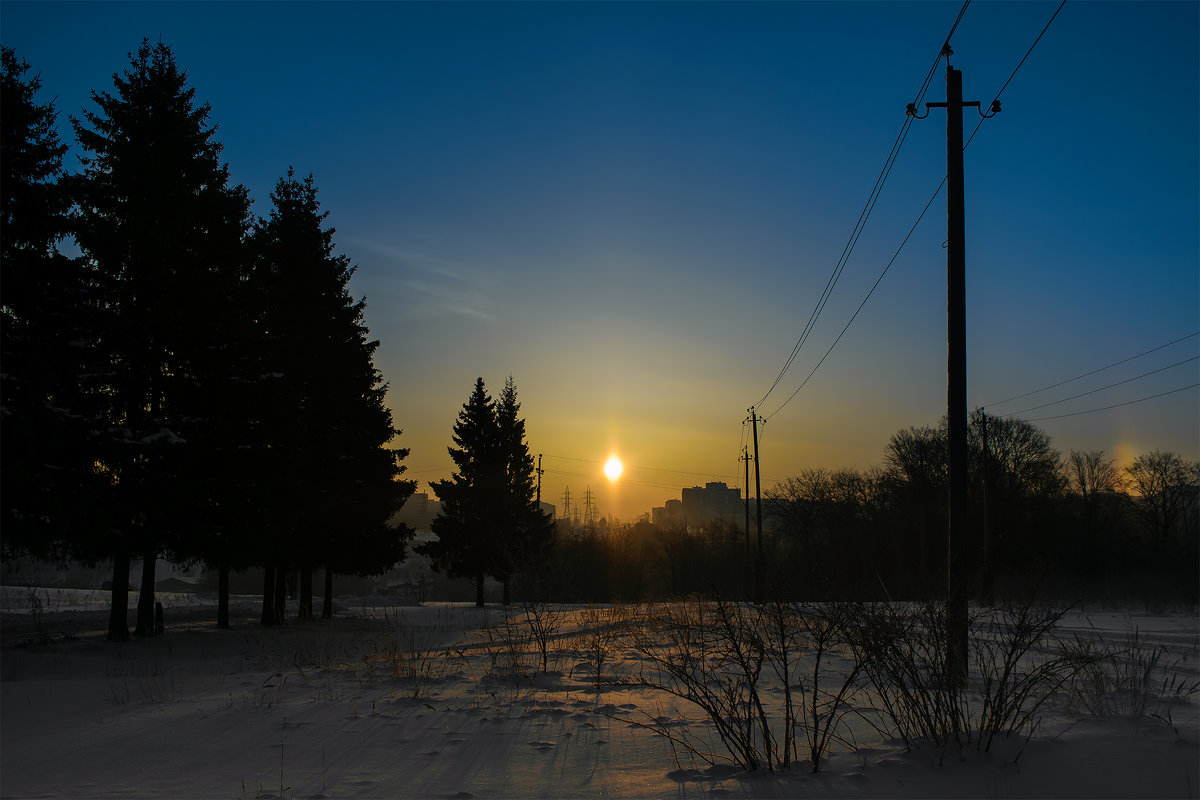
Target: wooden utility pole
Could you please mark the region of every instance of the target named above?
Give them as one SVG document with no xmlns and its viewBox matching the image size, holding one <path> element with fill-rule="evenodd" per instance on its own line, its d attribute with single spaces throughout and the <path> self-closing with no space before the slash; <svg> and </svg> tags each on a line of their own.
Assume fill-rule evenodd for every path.
<svg viewBox="0 0 1200 800">
<path fill-rule="evenodd" d="M 966 686 L 968 659 L 968 585 L 969 579 L 967 441 L 968 417 L 966 383 L 965 269 L 965 219 L 962 112 L 964 107 L 980 105 L 978 101 L 964 102 L 962 98 L 962 73 L 950 66 L 948 60 L 952 52 L 947 44 L 943 52 L 947 58 L 946 103 L 927 103 L 928 108 L 938 107 L 947 109 L 947 377 L 947 409 L 949 442 L 948 465 L 949 499 L 947 555 L 947 678 L 951 685 Z M 910 104 L 909 113 L 916 113 Z"/>
<path fill-rule="evenodd" d="M 540 499 L 541 493 L 541 477 L 543 473 L 543 470 L 541 466 L 542 454 L 538 453 L 538 462 L 536 470 L 537 479 L 536 492 L 536 502 L 539 513 L 541 509 L 541 503 Z"/>
<path fill-rule="evenodd" d="M 750 569 L 751 559 L 750 536 L 750 510 L 749 477 L 750 460 L 747 447 L 743 446 L 743 453 L 740 460 L 745 461 L 745 554 L 743 568 L 743 599 L 750 599 Z"/>
<path fill-rule="evenodd" d="M 763 574 L 763 541 L 761 503 L 761 477 L 758 442 L 758 422 L 755 407 L 750 408 L 753 436 L 756 493 L 757 552 L 755 557 L 754 594 L 755 602 L 761 603 L 764 599 Z"/>
<path fill-rule="evenodd" d="M 982 533 L 983 542 L 982 553 L 983 559 L 981 581 L 981 603 L 990 606 L 993 602 L 994 586 L 992 568 L 991 535 L 989 520 L 990 466 L 991 458 L 988 437 L 988 421 L 985 408 L 980 408 L 980 415 L 983 461 L 982 469 L 983 475 L 983 500 Z"/>
</svg>

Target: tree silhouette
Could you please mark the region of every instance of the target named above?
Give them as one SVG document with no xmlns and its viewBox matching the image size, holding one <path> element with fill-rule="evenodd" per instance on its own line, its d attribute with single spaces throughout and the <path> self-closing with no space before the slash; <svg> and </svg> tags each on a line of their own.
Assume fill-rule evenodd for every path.
<svg viewBox="0 0 1200 800">
<path fill-rule="evenodd" d="M 520 407 L 514 380 L 510 375 L 495 405 L 498 457 L 504 471 L 503 484 L 505 488 L 504 507 L 497 525 L 500 547 L 492 574 L 503 583 L 503 603 L 510 603 L 510 583 L 515 572 L 525 570 L 536 572 L 545 564 L 553 543 L 554 529 L 553 520 L 541 511 L 537 501 L 533 458 L 525 440 L 525 420 L 520 417 Z"/>
<path fill-rule="evenodd" d="M 1186 461 L 1174 452 L 1156 450 L 1138 457 L 1125 468 L 1129 487 L 1133 496 L 1131 504 L 1134 514 L 1148 528 L 1160 553 L 1167 554 L 1175 543 L 1177 530 L 1190 538 L 1193 545 L 1195 541 L 1195 526 L 1187 523 L 1193 518 L 1200 502 L 1200 463 Z"/>
<path fill-rule="evenodd" d="M 264 489 L 275 500 L 261 524 L 260 557 L 278 586 L 285 569 L 296 566 L 300 572 L 300 618 L 312 618 L 312 574 L 316 567 L 361 574 L 384 571 L 400 560 L 411 532 L 406 526 L 390 527 L 386 524 L 411 494 L 416 484 L 399 479 L 408 450 L 389 446 L 400 435 L 384 402 L 387 387 L 372 360 L 379 342 L 369 340 L 364 318 L 365 300 L 354 301 L 347 288 L 354 271 L 347 257 L 335 254 L 332 228 L 323 227 L 327 214 L 321 210 L 312 175 L 300 181 L 290 169 L 273 190 L 271 215 L 257 224 L 252 239 L 257 256 L 252 283 L 260 307 L 257 364 L 260 411 L 259 443 Z M 282 622 L 269 577 L 264 586 L 264 624 Z M 326 597 L 325 615 L 332 612 L 331 597 Z"/>
<path fill-rule="evenodd" d="M 52 103 L 39 104 L 40 78 L 25 76 L 31 67 L 6 46 L 0 50 L 0 191 L 2 195 L 0 234 L 0 409 L 0 501 L 5 553 L 27 553 L 60 560 L 72 556 L 88 559 L 86 528 L 86 497 L 95 492 L 90 432 L 95 426 L 92 386 L 95 377 L 94 316 L 88 293 L 89 281 L 79 260 L 65 257 L 58 250 L 58 242 L 70 232 L 70 199 L 61 166 L 66 147 L 55 132 L 56 112 Z"/>
<path fill-rule="evenodd" d="M 947 447 L 945 429 L 921 426 L 903 429 L 892 436 L 884 452 L 885 479 L 891 486 L 902 513 L 901 523 L 915 540 L 917 582 L 923 594 L 940 587 L 935 585 L 932 568 L 944 557 L 944 537 L 939 534 L 945 530 L 944 517 L 947 499 Z"/>
<path fill-rule="evenodd" d="M 970 415 L 968 434 L 971 493 L 974 517 L 981 519 L 986 513 L 989 533 L 988 565 L 1001 565 L 1011 568 L 1027 569 L 1042 561 L 1053 561 L 1058 554 L 1045 547 L 1044 534 L 1055 518 L 1053 505 L 1064 489 L 1060 455 L 1045 432 L 1025 420 L 1009 417 L 997 417 L 977 410 Z M 982 563 L 981 553 L 971 557 L 977 563 Z M 986 455 L 983 444 L 985 425 L 987 444 Z"/>
<path fill-rule="evenodd" d="M 418 547 L 418 552 L 428 556 L 434 567 L 454 577 L 471 577 L 476 582 L 476 606 L 484 606 L 484 577 L 496 570 L 500 552 L 500 521 L 504 517 L 508 492 L 505 483 L 505 465 L 499 444 L 495 404 L 487 393 L 483 378 L 478 377 L 470 396 L 460 411 L 452 431 L 453 446 L 447 449 L 457 469 L 450 478 L 429 483 L 444 507 L 442 513 L 432 521 L 432 531 L 438 538 Z"/>
<path fill-rule="evenodd" d="M 80 144 L 88 154 L 77 194 L 80 211 L 77 241 L 98 279 L 105 316 L 99 344 L 107 359 L 107 432 L 98 462 L 111 483 L 109 502 L 115 518 L 104 545 L 114 558 L 113 607 L 109 636 L 117 640 L 128 637 L 122 613 L 129 556 L 140 553 L 144 564 L 136 633 L 154 635 L 154 564 L 158 554 L 181 555 L 194 548 L 194 511 L 206 505 L 201 486 L 180 478 L 188 473 L 189 445 L 213 434 L 210 411 L 200 402 L 225 366 L 219 356 L 227 332 L 218 321 L 237 278 L 248 217 L 249 199 L 244 187 L 231 187 L 206 104 L 198 105 L 168 45 L 142 42 L 124 75 L 114 75 L 115 93 L 92 92 L 97 109 L 72 120 Z"/>
</svg>

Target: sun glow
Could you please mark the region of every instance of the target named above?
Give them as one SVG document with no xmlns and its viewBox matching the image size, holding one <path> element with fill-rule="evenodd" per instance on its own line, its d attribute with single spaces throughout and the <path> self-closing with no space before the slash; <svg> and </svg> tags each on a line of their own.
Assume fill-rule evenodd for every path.
<svg viewBox="0 0 1200 800">
<path fill-rule="evenodd" d="M 604 465 L 604 473 L 610 481 L 616 481 L 621 475 L 623 471 L 623 463 L 614 455 L 608 458 Z"/>
</svg>

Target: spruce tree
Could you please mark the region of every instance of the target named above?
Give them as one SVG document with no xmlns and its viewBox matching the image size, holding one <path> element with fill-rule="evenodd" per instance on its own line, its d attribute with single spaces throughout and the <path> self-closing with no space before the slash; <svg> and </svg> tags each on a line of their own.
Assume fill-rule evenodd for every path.
<svg viewBox="0 0 1200 800">
<path fill-rule="evenodd" d="M 136 633 L 154 635 L 154 564 L 158 555 L 182 557 L 200 549 L 195 524 L 209 504 L 205 485 L 194 480 L 198 461 L 213 472 L 221 410 L 209 406 L 230 371 L 227 353 L 234 328 L 226 323 L 230 296 L 237 291 L 250 203 L 244 187 L 231 187 L 207 104 L 198 104 L 168 45 L 142 42 L 124 75 L 114 75 L 115 93 L 92 92 L 97 108 L 72 121 L 79 142 L 88 155 L 77 195 L 81 211 L 77 241 L 103 288 L 102 300 L 105 316 L 99 342 L 107 360 L 107 435 L 98 462 L 111 484 L 108 506 L 115 516 L 103 546 L 114 559 L 113 604 L 108 637 L 120 640 L 128 637 L 123 615 L 129 559 L 140 554 L 144 564 Z"/>
<path fill-rule="evenodd" d="M 546 563 L 553 541 L 553 520 L 541 511 L 537 501 L 533 458 L 526 443 L 525 420 L 520 417 L 520 408 L 514 379 L 510 375 L 496 403 L 497 440 L 505 490 L 503 510 L 497 521 L 499 545 L 496 563 L 492 574 L 503 583 L 505 604 L 509 603 L 511 582 L 515 573 L 522 571 L 535 573 Z"/>
<path fill-rule="evenodd" d="M 61 160 L 67 149 L 54 130 L 57 114 L 52 103 L 39 104 L 40 78 L 26 75 L 30 68 L 10 47 L 0 49 L 0 182 L 2 201 L 0 224 L 0 436 L 2 457 L 0 495 L 4 551 L 9 554 L 28 553 L 47 558 L 87 557 L 85 529 L 98 521 L 87 517 L 85 498 L 95 490 L 90 432 L 94 427 L 91 387 L 95 373 L 94 324 L 89 279 L 80 260 L 65 257 L 57 246 L 70 231 L 70 198 Z"/>
<path fill-rule="evenodd" d="M 419 552 L 429 557 L 434 567 L 454 577 L 467 577 L 476 580 L 476 606 L 484 606 L 484 581 L 487 574 L 496 574 L 500 555 L 498 522 L 503 515 L 506 502 L 505 475 L 496 419 L 496 408 L 480 376 L 467 402 L 461 409 L 452 431 L 453 446 L 447 449 L 457 469 L 450 478 L 429 483 L 442 504 L 443 510 L 432 522 L 432 531 L 438 538 L 416 548 Z"/>
<path fill-rule="evenodd" d="M 353 300 L 348 286 L 354 270 L 347 257 L 335 254 L 332 228 L 326 228 L 312 175 L 300 181 L 290 169 L 271 195 L 273 206 L 269 217 L 257 223 L 253 237 L 256 259 L 252 282 L 260 309 L 258 325 L 261 421 L 258 436 L 266 495 L 272 499 L 262 526 L 261 561 L 275 576 L 275 587 L 288 567 L 300 570 L 300 618 L 312 617 L 312 575 L 315 568 L 362 574 L 383 572 L 401 560 L 410 529 L 386 525 L 415 489 L 415 483 L 401 479 L 408 450 L 393 445 L 399 435 L 385 402 L 387 386 L 372 361 L 379 342 L 370 340 L 364 318 L 365 300 Z M 264 583 L 264 625 L 284 621 L 268 580 Z M 325 614 L 331 613 L 331 599 L 327 596 Z"/>
</svg>

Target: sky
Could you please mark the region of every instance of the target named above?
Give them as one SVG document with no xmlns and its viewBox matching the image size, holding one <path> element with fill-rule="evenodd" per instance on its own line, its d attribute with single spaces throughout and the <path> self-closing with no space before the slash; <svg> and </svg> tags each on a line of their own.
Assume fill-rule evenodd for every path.
<svg viewBox="0 0 1200 800">
<path fill-rule="evenodd" d="M 95 108 L 89 92 L 108 89 L 142 39 L 169 44 L 216 124 L 233 181 L 249 188 L 257 215 L 269 214 L 269 192 L 289 167 L 314 176 L 338 251 L 358 266 L 350 291 L 363 297 L 408 467 L 420 490 L 450 473 L 450 431 L 478 376 L 497 394 L 509 374 L 516 381 L 532 453 L 542 455 L 542 499 L 560 506 L 568 487 L 574 506 L 590 489 L 601 514 L 629 521 L 709 480 L 742 487 L 750 407 L 758 417 L 763 490 L 803 469 L 878 466 L 891 434 L 910 425 L 935 425 L 946 408 L 945 193 L 928 204 L 946 171 L 945 110 L 913 123 L 848 258 L 841 258 L 906 117 L 962 7 L 959 2 L 654 3 L 0 2 L 0 39 L 42 75 L 43 99 L 54 99 L 64 140 L 73 143 L 68 117 Z M 965 152 L 968 405 L 1036 421 L 1060 451 L 1101 449 L 1121 463 L 1157 448 L 1200 459 L 1200 454 L 1200 95 L 1200 3 L 1068 1 L 1020 66 L 1060 3 L 974 1 L 954 31 L 950 63 L 962 72 L 964 97 L 987 105 L 1003 89 L 1001 114 L 982 122 Z M 768 394 L 839 263 L 842 273 L 790 369 Z M 938 64 L 924 102 L 945 100 L 945 60 Z M 626 463 L 623 478 L 610 483 L 601 466 L 614 453 Z M 1013 398 L 1125 360 L 1122 364 L 1028 397 Z M 885 268 L 886 272 L 834 349 L 829 350 Z M 981 119 L 970 107 L 963 114 L 968 136 Z"/>
</svg>

